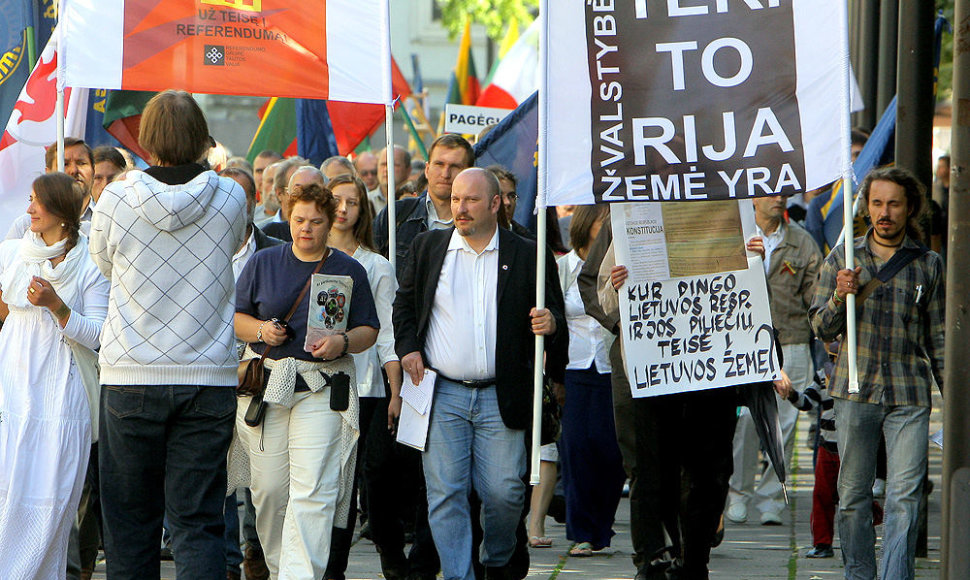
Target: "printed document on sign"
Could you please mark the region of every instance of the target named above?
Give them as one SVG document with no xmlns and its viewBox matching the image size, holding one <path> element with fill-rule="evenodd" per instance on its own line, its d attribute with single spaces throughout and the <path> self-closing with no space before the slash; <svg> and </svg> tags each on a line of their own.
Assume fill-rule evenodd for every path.
<svg viewBox="0 0 970 580">
<path fill-rule="evenodd" d="M 435 371 L 425 370 L 425 374 L 419 384 L 415 385 L 407 372 L 404 376 L 401 392 L 403 403 L 397 433 L 397 441 L 421 451 L 425 450 L 430 422 L 430 414 L 436 376 Z"/>
</svg>

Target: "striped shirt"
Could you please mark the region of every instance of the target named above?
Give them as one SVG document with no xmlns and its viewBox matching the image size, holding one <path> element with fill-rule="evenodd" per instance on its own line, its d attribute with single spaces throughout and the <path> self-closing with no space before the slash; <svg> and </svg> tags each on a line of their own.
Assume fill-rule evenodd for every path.
<svg viewBox="0 0 970 580">
<path fill-rule="evenodd" d="M 854 401 L 892 406 L 931 406 L 931 387 L 934 381 L 942 389 L 944 341 L 944 271 L 941 257 L 930 250 L 908 264 L 890 280 L 870 294 L 857 317 L 857 362 L 860 391 L 851 395 L 848 391 L 848 364 L 844 341 L 840 348 L 836 366 L 829 388 L 831 396 Z M 832 341 L 845 330 L 846 304 L 835 302 L 836 273 L 844 268 L 844 249 L 840 243 L 828 256 L 821 266 L 814 301 L 809 310 L 810 322 L 818 337 L 824 341 Z M 884 262 L 872 253 L 867 244 L 871 231 L 855 240 L 856 265 L 863 267 L 859 277 L 860 288 L 873 279 Z M 917 244 L 907 236 L 902 247 L 916 248 Z"/>
<path fill-rule="evenodd" d="M 809 385 L 800 393 L 793 389 L 788 399 L 795 407 L 802 411 L 813 411 L 819 414 L 818 422 L 820 443 L 828 450 L 834 453 L 838 453 L 838 439 L 836 431 L 836 419 L 834 407 L 834 400 L 830 395 L 824 385 L 825 378 L 824 373 L 821 369 Z"/>
</svg>

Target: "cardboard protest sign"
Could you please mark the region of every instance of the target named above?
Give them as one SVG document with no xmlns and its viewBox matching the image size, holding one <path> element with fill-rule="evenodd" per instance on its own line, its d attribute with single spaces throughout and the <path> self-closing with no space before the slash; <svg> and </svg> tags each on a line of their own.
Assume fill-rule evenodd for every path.
<svg viewBox="0 0 970 580">
<path fill-rule="evenodd" d="M 702 202 L 689 204 L 625 203 L 614 206 L 611 214 L 616 262 L 628 266 L 629 278 L 619 293 L 621 336 L 628 380 L 634 397 L 648 397 L 778 379 L 780 369 L 770 315 L 764 269 L 760 256 L 747 257 L 744 243 L 755 231 L 752 204 L 747 200 Z"/>
<path fill-rule="evenodd" d="M 844 2 L 833 0 L 637 0 L 633 1 L 595 0 L 549 3 L 548 100 L 547 130 L 549 191 L 547 205 L 584 204 L 597 202 L 710 200 L 797 193 L 827 184 L 841 175 L 841 148 L 848 148 L 846 129 L 841 122 L 843 107 L 848 107 L 848 64 L 844 49 Z"/>
</svg>

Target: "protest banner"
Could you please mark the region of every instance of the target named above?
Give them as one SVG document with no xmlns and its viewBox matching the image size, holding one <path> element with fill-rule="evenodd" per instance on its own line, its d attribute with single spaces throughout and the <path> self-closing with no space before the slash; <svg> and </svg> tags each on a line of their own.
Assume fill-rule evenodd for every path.
<svg viewBox="0 0 970 580">
<path fill-rule="evenodd" d="M 619 293 L 619 309 L 626 370 L 633 397 L 648 397 L 778 379 L 780 372 L 769 308 L 764 268 L 760 256 L 747 256 L 744 242 L 756 233 L 753 210 L 750 200 L 730 200 L 680 204 L 658 203 L 625 203 L 614 205 L 611 215 L 616 263 L 628 266 L 629 278 Z"/>
<path fill-rule="evenodd" d="M 471 135 L 477 135 L 483 130 L 490 126 L 496 125 L 506 117 L 512 110 L 506 109 L 464 105 L 446 103 L 445 108 L 445 117 L 444 132 Z"/>
<path fill-rule="evenodd" d="M 844 0 L 749 0 L 745 2 L 658 0 L 549 2 L 548 46 L 555 48 L 546 59 L 548 79 L 548 199 L 546 205 L 585 204 L 596 202 L 714 200 L 794 193 L 826 185 L 842 175 L 840 149 L 848 148 L 847 131 L 841 124 L 848 64 L 844 46 Z"/>
<path fill-rule="evenodd" d="M 65 0 L 63 52 L 67 86 L 109 89 L 158 90 L 162 88 L 177 88 L 200 93 L 307 98 L 390 105 L 391 95 L 387 0 L 157 0 L 150 2 L 130 0 Z"/>
</svg>

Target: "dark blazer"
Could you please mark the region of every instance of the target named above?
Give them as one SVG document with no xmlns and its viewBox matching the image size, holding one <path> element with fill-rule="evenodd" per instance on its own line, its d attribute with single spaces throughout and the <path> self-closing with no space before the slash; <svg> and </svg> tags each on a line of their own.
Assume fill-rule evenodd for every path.
<svg viewBox="0 0 970 580">
<path fill-rule="evenodd" d="M 292 242 L 292 239 L 288 222 L 275 222 L 265 223 L 261 231 L 268 236 L 281 240 L 284 242 Z"/>
<path fill-rule="evenodd" d="M 256 249 L 258 251 L 270 247 L 283 244 L 285 241 L 270 236 L 266 234 L 253 224 L 253 232 Z"/>
<path fill-rule="evenodd" d="M 497 290 L 496 386 L 501 416 L 506 426 L 512 429 L 526 429 L 531 425 L 535 336 L 531 330 L 530 309 L 534 307 L 536 288 L 536 243 L 499 227 L 499 244 Z M 396 352 L 400 358 L 416 350 L 423 355 L 429 321 L 442 266 L 454 228 L 425 232 L 414 239 L 401 275 L 393 310 Z M 556 261 L 547 249 L 545 280 L 545 307 L 550 310 L 556 320 L 556 333 L 546 337 L 546 373 L 553 381 L 562 382 L 568 355 L 568 332 L 564 312 L 564 301 L 558 279 Z"/>
<path fill-rule="evenodd" d="M 427 225 L 427 191 L 417 198 L 403 198 L 395 202 L 396 212 L 396 275 L 400 279 L 403 267 L 407 260 L 407 254 L 415 237 L 428 230 Z M 386 208 L 376 216 L 373 229 L 375 246 L 380 254 L 389 259 L 388 213 Z"/>
</svg>

